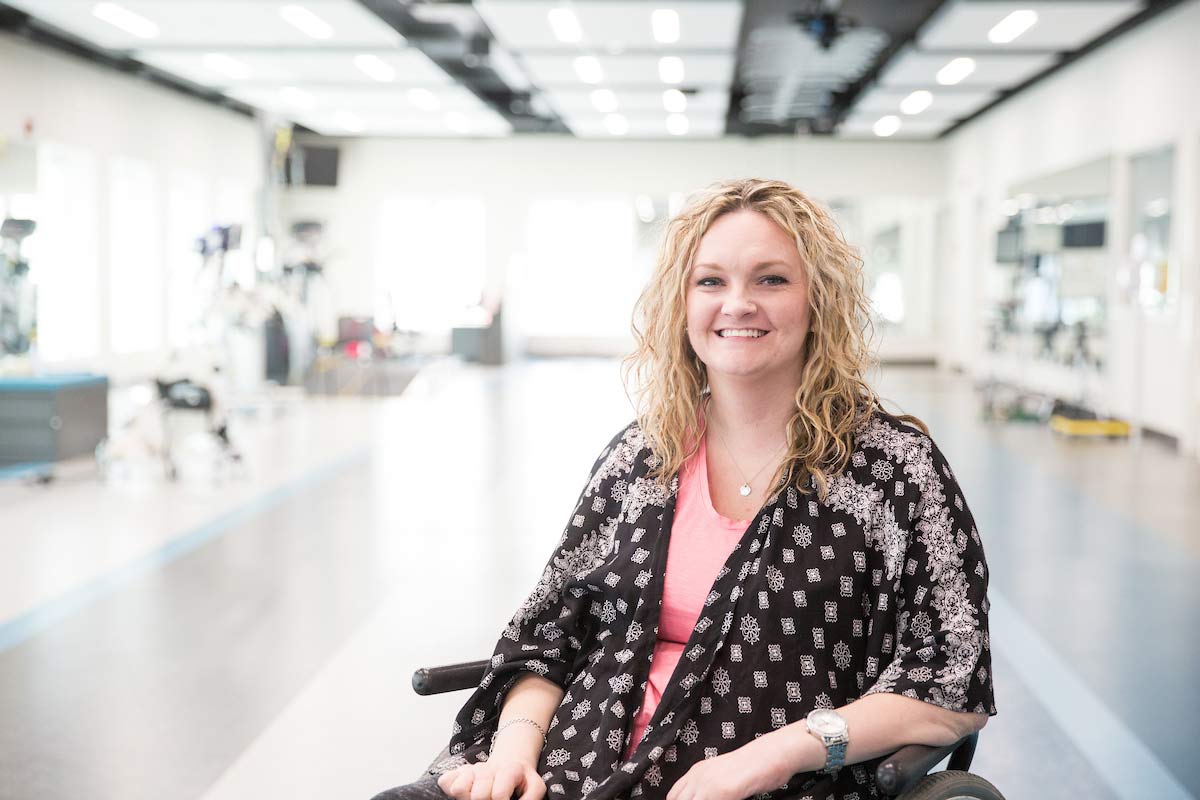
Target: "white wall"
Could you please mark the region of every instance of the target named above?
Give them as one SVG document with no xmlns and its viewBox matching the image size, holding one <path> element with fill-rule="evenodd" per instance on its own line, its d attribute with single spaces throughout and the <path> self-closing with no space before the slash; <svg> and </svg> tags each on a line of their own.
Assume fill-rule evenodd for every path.
<svg viewBox="0 0 1200 800">
<path fill-rule="evenodd" d="M 162 334 L 150 337 L 158 342 L 140 352 L 114 355 L 110 335 L 110 289 L 114 284 L 109 215 L 114 176 L 129 159 L 148 168 L 148 184 L 157 206 L 166 207 L 172 174 L 183 172 L 199 177 L 210 225 L 224 214 L 219 198 L 252 213 L 264 176 L 256 122 L 243 116 L 8 35 L 0 34 L 0 138 L 66 153 L 91 166 L 95 179 L 88 187 L 89 198 L 74 198 L 82 208 L 94 209 L 95 289 L 100 324 L 84 335 L 100 337 L 92 349 L 99 355 L 54 366 L 99 369 L 120 376 L 155 368 L 164 358 L 168 322 L 162 314 L 156 324 Z M 172 262 L 171 251 L 190 243 L 167 242 L 162 221 L 146 232 L 164 266 Z M 58 270 L 63 275 L 78 266 L 70 263 L 34 264 L 35 269 Z M 167 305 L 165 281 L 156 293 L 161 308 Z M 32 122 L 33 136 L 25 136 L 25 123 Z M 200 236 L 200 228 L 188 235 Z"/>
<path fill-rule="evenodd" d="M 1195 78 L 1200 72 L 1200 3 L 1194 0 L 1167 11 L 967 125 L 947 140 L 951 238 L 943 288 L 943 361 L 982 376 L 992 367 L 982 345 L 982 275 L 992 262 L 994 233 L 1000 223 L 1000 204 L 1014 184 L 1112 155 L 1109 235 L 1112 272 L 1109 279 L 1110 365 L 1103 390 L 1116 412 L 1143 425 L 1179 437 L 1185 450 L 1196 450 L 1200 438 L 1200 356 L 1195 336 L 1200 267 L 1196 230 L 1200 225 L 1200 95 Z M 1172 206 L 1175 247 L 1183 270 L 1179 303 L 1168 313 L 1146 313 L 1128 301 L 1117 285 L 1120 271 L 1128 269 L 1129 157 L 1168 144 L 1176 147 L 1175 195 Z"/>
<path fill-rule="evenodd" d="M 522 249 L 526 217 L 535 195 L 549 193 L 615 194 L 665 196 L 673 192 L 691 192 L 719 179 L 748 176 L 786 179 L 822 201 L 890 196 L 938 201 L 945 188 L 943 147 L 940 143 L 862 142 L 782 138 L 736 139 L 709 141 L 594 141 L 563 137 L 538 136 L 491 141 L 401 140 L 342 140 L 339 187 L 291 189 L 281 201 L 285 221 L 306 218 L 324 219 L 333 256 L 326 270 L 342 313 L 369 313 L 373 303 L 374 226 L 385 196 L 392 191 L 478 192 L 484 196 L 487 216 L 487 267 L 490 283 L 503 285 L 507 264 Z M 900 340 L 883 340 L 884 353 L 891 347 L 906 357 L 933 356 L 930 337 Z M 558 346 L 613 352 L 626 348 L 625 339 L 602 342 L 561 342 Z M 550 349 L 555 343 L 526 342 L 533 349 Z M 563 302 L 588 302 L 586 297 L 565 298 Z M 921 263 L 932 274 L 931 258 Z"/>
</svg>

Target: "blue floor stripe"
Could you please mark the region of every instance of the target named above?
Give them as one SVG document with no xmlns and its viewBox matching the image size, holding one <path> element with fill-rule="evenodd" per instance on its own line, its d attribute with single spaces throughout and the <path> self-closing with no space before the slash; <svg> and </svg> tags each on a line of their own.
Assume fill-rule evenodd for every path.
<svg viewBox="0 0 1200 800">
<path fill-rule="evenodd" d="M 155 550 L 67 591 L 62 595 L 0 625 L 0 653 L 18 645 L 116 590 L 137 577 L 165 566 L 258 515 L 274 508 L 298 493 L 332 478 L 349 468 L 364 462 L 370 454 L 370 447 L 363 447 L 335 461 L 318 468 L 307 474 L 164 544 Z"/>
<path fill-rule="evenodd" d="M 1134 732 L 1130 730 L 1023 619 L 1013 606 L 993 587 L 989 587 L 988 596 L 990 602 L 989 621 L 993 648 L 1012 655 L 1007 661 L 1040 703 L 1118 797 L 1124 800 L 1196 800 Z"/>
<path fill-rule="evenodd" d="M 31 477 L 40 477 L 52 473 L 53 469 L 53 464 L 49 462 L 28 462 L 0 468 L 0 481 L 9 480 L 16 480 Z"/>
</svg>

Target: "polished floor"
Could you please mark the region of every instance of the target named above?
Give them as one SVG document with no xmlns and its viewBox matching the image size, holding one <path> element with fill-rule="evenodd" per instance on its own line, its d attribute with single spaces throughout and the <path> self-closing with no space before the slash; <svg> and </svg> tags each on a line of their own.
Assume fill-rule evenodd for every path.
<svg viewBox="0 0 1200 800">
<path fill-rule="evenodd" d="M 178 798 L 360 798 L 415 777 L 444 743 L 461 696 L 418 698 L 408 686 L 417 666 L 483 657 L 534 580 L 565 522 L 596 451 L 631 417 L 615 361 L 558 359 L 485 369 L 441 361 L 425 369 L 400 398 L 315 398 L 272 418 L 243 422 L 235 431 L 249 462 L 242 476 L 222 482 L 192 481 L 166 487 L 147 479 L 102 486 L 85 464 L 68 465 L 50 487 L 0 482 L 0 798 L 19 800 Z M 877 381 L 886 397 L 927 421 L 964 487 L 991 560 L 998 715 L 984 730 L 975 768 L 1012 798 L 1184 798 L 1200 796 L 1200 687 L 1191 675 L 1200 662 L 1200 467 L 1151 442 L 1076 442 L 1052 438 L 1038 426 L 983 424 L 971 386 L 960 377 L 924 369 L 889 369 Z"/>
</svg>

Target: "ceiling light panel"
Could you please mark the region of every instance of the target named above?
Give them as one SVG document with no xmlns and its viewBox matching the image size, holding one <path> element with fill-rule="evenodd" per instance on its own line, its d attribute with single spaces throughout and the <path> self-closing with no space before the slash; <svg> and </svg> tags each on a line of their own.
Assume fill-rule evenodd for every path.
<svg viewBox="0 0 1200 800">
<path fill-rule="evenodd" d="M 645 90 L 614 91 L 618 111 L 629 114 L 665 114 L 663 91 L 659 89 Z M 585 90 L 557 90 L 544 93 L 560 114 L 568 116 L 589 114 L 595 110 L 589 92 Z M 687 95 L 686 112 L 695 114 L 724 117 L 728 104 L 728 92 L 721 90 L 708 90 Z"/>
<path fill-rule="evenodd" d="M 150 40 L 138 37 L 94 16 L 95 0 L 4 0 L 8 4 L 38 19 L 103 48 L 122 50 L 143 47 L 150 41 L 157 47 L 193 47 L 220 44 L 225 47 L 334 46 L 357 45 L 377 47 L 401 45 L 403 38 L 373 14 L 353 0 L 301 0 L 290 2 L 279 0 L 114 0 L 114 4 L 148 20 L 158 26 L 159 34 Z M 325 23 L 332 32 L 329 38 L 318 41 L 284 19 L 280 11 L 287 6 L 298 6 Z"/>
<path fill-rule="evenodd" d="M 242 84 L 297 85 L 307 89 L 332 84 L 382 86 L 355 65 L 356 56 L 364 54 L 373 55 L 395 72 L 395 81 L 388 86 L 449 84 L 453 80 L 422 53 L 414 49 L 334 52 L 311 47 L 280 51 L 226 48 L 217 51 L 245 65 L 248 71 L 246 79 L 233 80 L 206 65 L 205 58 L 208 53 L 201 50 L 151 49 L 135 51 L 133 55 L 142 62 L 205 86 L 220 87 Z"/>
<path fill-rule="evenodd" d="M 968 116 L 995 98 L 997 92 L 988 89 L 964 90 L 930 86 L 927 90 L 931 93 L 933 102 L 916 116 L 930 119 L 955 120 Z M 864 93 L 851 110 L 850 116 L 879 116 L 889 114 L 901 114 L 901 104 L 913 91 L 908 89 L 892 89 L 876 86 Z"/>
<path fill-rule="evenodd" d="M 489 109 L 479 109 L 471 111 L 452 111 L 418 114 L 414 113 L 345 109 L 341 111 L 315 113 L 297 117 L 297 122 L 322 134 L 331 136 L 414 137 L 446 138 L 451 137 L 499 137 L 511 134 L 511 125 L 502 117 Z M 349 116 L 361 130 L 350 130 L 346 124 Z"/>
<path fill-rule="evenodd" d="M 853 115 L 844 120 L 837 130 L 837 137 L 842 138 L 865 138 L 880 141 L 906 139 L 931 139 L 939 134 L 954 122 L 949 120 L 923 119 L 919 116 L 915 117 L 906 117 L 900 115 L 900 126 L 891 136 L 881 137 L 874 130 L 883 115 L 875 114 L 873 115 Z"/>
<path fill-rule="evenodd" d="M 577 0 L 568 6 L 579 23 L 582 44 L 607 51 L 611 49 L 736 49 L 742 14 L 742 3 L 731 0 L 708 2 L 653 2 L 610 0 Z M 575 47 L 579 45 L 562 42 L 555 34 L 550 21 L 550 11 L 566 7 L 556 0 L 476 0 L 474 5 L 500 42 L 519 51 L 542 49 Z M 657 8 L 677 11 L 679 24 L 678 39 L 672 43 L 662 43 L 655 39 L 652 14 Z"/>
<path fill-rule="evenodd" d="M 1078 49 L 1140 11 L 1145 3 L 1128 0 L 1061 2 L 996 2 L 992 0 L 960 0 L 947 4 L 923 30 L 917 41 L 920 49 L 1017 50 L 1068 51 Z M 1037 22 L 1008 44 L 996 44 L 988 40 L 988 34 L 991 29 L 1013 12 L 1023 10 L 1036 11 Z"/>
<path fill-rule="evenodd" d="M 616 89 L 629 86 L 665 88 L 659 76 L 659 58 L 656 54 L 615 56 L 597 55 L 605 86 Z M 728 86 L 732 78 L 736 55 L 731 52 L 727 54 L 680 54 L 684 67 L 685 80 L 682 86 Z M 525 55 L 524 62 L 534 84 L 544 89 L 557 86 L 578 87 L 582 85 L 574 66 L 574 55 Z"/>
<path fill-rule="evenodd" d="M 725 118 L 703 117 L 687 113 L 687 132 L 681 136 L 671 134 L 667 125 L 668 115 L 664 113 L 650 117 L 623 115 L 627 122 L 628 128 L 625 134 L 618 136 L 612 131 L 602 115 L 580 116 L 569 116 L 564 118 L 565 123 L 575 135 L 581 138 L 622 139 L 638 138 L 645 139 L 672 139 L 715 138 L 723 135 L 725 126 Z"/>
<path fill-rule="evenodd" d="M 956 88 L 1010 87 L 1021 83 L 1053 65 L 1059 58 L 1053 53 L 1015 53 L 971 54 L 976 67 L 961 82 L 954 84 Z M 953 52 L 930 53 L 908 48 L 891 61 L 880 77 L 878 83 L 887 87 L 927 88 L 932 91 L 937 86 L 936 75 L 949 63 L 961 55 Z"/>
<path fill-rule="evenodd" d="M 260 86 L 232 87 L 226 92 L 229 96 L 248 105 L 285 116 L 335 113 L 340 108 L 362 114 L 383 112 L 420 114 L 453 111 L 477 111 L 486 108 L 474 94 L 462 86 L 454 85 L 406 90 L 395 86 L 381 87 L 333 87 L 316 88 L 306 85 L 297 87 L 287 86 Z"/>
</svg>

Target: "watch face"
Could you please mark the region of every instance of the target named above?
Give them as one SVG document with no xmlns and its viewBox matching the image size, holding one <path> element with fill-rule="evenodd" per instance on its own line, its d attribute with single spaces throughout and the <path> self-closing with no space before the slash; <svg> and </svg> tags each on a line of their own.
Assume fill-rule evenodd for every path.
<svg viewBox="0 0 1200 800">
<path fill-rule="evenodd" d="M 832 736 L 840 734 L 846 730 L 846 725 L 844 719 L 834 711 L 826 709 L 821 709 L 813 712 L 807 717 L 810 727 L 820 734 Z"/>
</svg>

